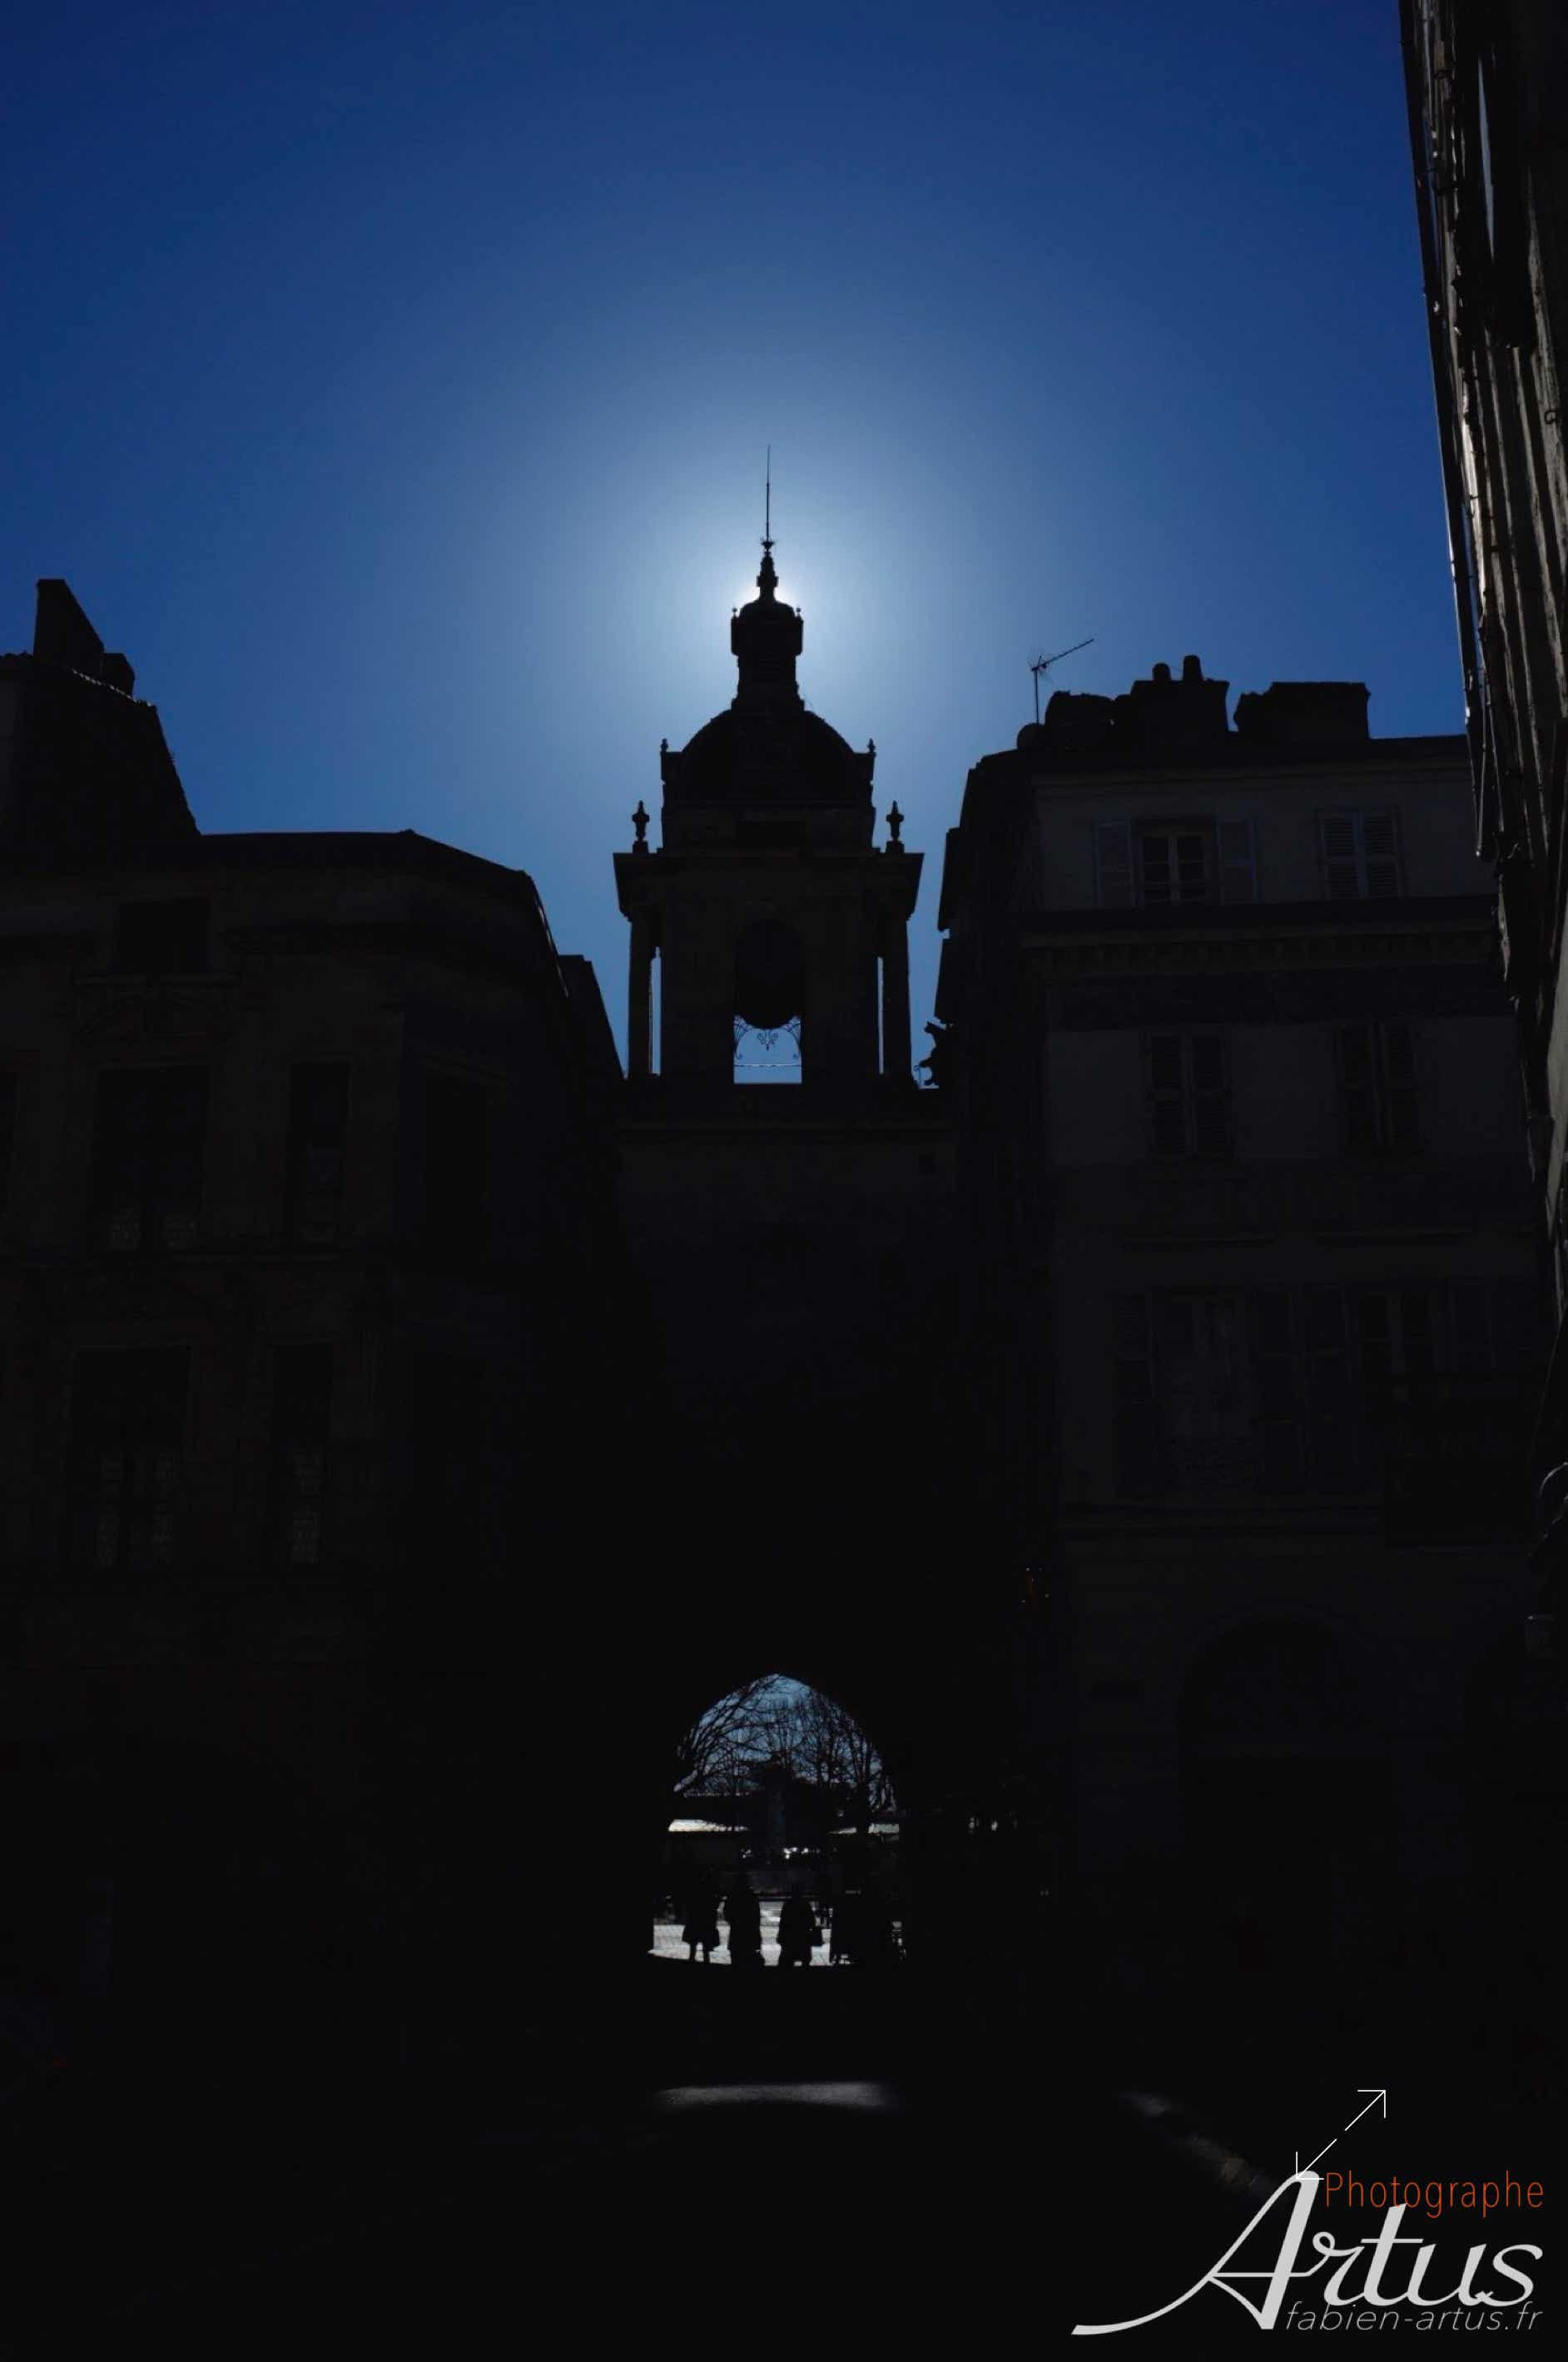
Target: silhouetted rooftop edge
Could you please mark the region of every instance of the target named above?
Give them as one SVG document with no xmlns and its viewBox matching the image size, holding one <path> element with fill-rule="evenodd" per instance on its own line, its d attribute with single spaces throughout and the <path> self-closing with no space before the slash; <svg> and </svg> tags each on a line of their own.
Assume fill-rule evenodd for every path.
<svg viewBox="0 0 1568 2362">
<path fill-rule="evenodd" d="M 1459 734 L 1415 739 L 1374 738 L 1369 732 L 1367 685 L 1347 680 L 1275 680 L 1265 691 L 1242 692 L 1236 701 L 1233 727 L 1227 718 L 1228 681 L 1205 676 L 1199 658 L 1189 655 L 1183 661 L 1179 679 L 1162 663 L 1119 698 L 1059 690 L 1051 697 L 1043 721 L 1027 724 L 1017 734 L 1016 755 L 1029 757 L 1042 773 L 1206 767 L 1262 768 L 1317 762 L 1374 761 L 1394 750 L 1463 748 Z"/>
<path fill-rule="evenodd" d="M 19 846 L 7 853 L 7 867 L 14 871 L 96 871 L 343 866 L 420 869 L 512 900 L 525 895 L 543 912 L 536 887 L 530 874 L 407 829 L 401 831 L 325 831 L 226 832 L 75 848 L 61 853 L 37 846 Z"/>
</svg>

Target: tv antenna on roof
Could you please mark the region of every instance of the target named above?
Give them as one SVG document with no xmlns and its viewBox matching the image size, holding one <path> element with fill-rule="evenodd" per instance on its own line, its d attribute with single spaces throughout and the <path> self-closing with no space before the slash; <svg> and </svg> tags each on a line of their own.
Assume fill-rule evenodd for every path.
<svg viewBox="0 0 1568 2362">
<path fill-rule="evenodd" d="M 1032 662 L 1029 668 L 1033 678 L 1034 700 L 1034 721 L 1037 727 L 1040 721 L 1040 683 L 1042 676 L 1047 673 L 1054 664 L 1092 644 L 1094 635 L 1088 639 L 1053 655 L 1043 655 Z"/>
</svg>

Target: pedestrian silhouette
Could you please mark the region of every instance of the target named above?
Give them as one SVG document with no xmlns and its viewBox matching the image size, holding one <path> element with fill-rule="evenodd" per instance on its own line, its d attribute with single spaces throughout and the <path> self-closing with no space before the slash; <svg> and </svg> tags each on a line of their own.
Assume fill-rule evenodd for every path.
<svg viewBox="0 0 1568 2362">
<path fill-rule="evenodd" d="M 821 1933 L 811 1904 L 803 1894 L 792 1893 L 783 1904 L 779 1922 L 779 1967 L 811 1966 L 812 1947 L 821 1942 Z"/>
<path fill-rule="evenodd" d="M 853 1963 L 863 1951 L 864 1899 L 858 1893 L 852 1891 L 842 1895 L 836 1903 L 833 1917 L 829 1965 L 839 1965 L 847 1960 Z"/>
<path fill-rule="evenodd" d="M 689 1960 L 694 1963 L 698 1949 L 701 1950 L 704 1965 L 711 1964 L 711 1955 L 721 1940 L 716 1916 L 716 1884 L 709 1872 L 695 1873 L 689 1888 L 682 1937 L 688 1948 Z"/>
<path fill-rule="evenodd" d="M 729 1929 L 728 1947 L 732 1967 L 741 1968 L 762 1967 L 761 1918 L 760 1904 L 743 1874 L 739 1873 L 726 1894 L 723 1906 L 723 1916 Z"/>
</svg>

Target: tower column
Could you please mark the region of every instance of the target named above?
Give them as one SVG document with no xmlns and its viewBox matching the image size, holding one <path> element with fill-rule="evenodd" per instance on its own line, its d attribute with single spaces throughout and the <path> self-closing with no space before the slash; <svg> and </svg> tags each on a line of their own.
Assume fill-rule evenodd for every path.
<svg viewBox="0 0 1568 2362">
<path fill-rule="evenodd" d="M 884 937 L 882 1010 L 882 1067 L 883 1075 L 908 1081 L 912 1072 L 907 932 L 905 922 L 897 917 L 889 922 Z"/>
<path fill-rule="evenodd" d="M 654 947 L 654 929 L 651 912 L 638 911 L 632 919 L 628 1006 L 627 1051 L 628 1076 L 633 1079 L 646 1077 L 652 1073 L 652 962 Z"/>
</svg>

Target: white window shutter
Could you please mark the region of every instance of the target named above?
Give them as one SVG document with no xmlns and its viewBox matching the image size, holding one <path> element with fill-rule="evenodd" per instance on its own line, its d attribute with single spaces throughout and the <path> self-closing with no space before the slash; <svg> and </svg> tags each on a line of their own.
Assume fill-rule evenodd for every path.
<svg viewBox="0 0 1568 2362">
<path fill-rule="evenodd" d="M 1361 892 L 1355 814 L 1345 812 L 1320 814 L 1320 842 L 1326 896 L 1330 900 L 1359 900 Z"/>
<path fill-rule="evenodd" d="M 1397 815 L 1394 807 L 1361 815 L 1366 895 L 1372 899 L 1393 899 L 1401 893 Z"/>
</svg>

